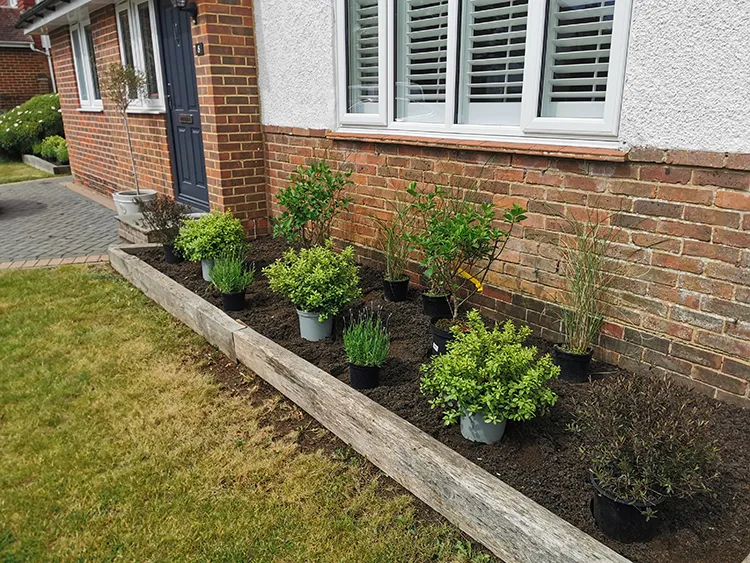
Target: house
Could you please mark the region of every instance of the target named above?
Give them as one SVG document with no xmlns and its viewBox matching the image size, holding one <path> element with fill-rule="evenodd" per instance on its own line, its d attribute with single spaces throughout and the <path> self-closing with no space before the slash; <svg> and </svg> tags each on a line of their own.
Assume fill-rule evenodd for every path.
<svg viewBox="0 0 750 563">
<path fill-rule="evenodd" d="M 16 7 L 16 0 L 0 0 L 0 112 L 6 111 L 26 101 L 35 95 L 52 92 L 51 72 L 51 62 L 46 55 L 41 38 L 32 38 L 15 27 L 21 11 Z"/>
<path fill-rule="evenodd" d="M 709 3 L 692 0 L 232 0 L 42 0 L 26 6 L 18 24 L 27 34 L 49 33 L 74 175 L 77 181 L 103 193 L 132 187 L 120 117 L 101 98 L 97 77 L 109 62 L 124 61 L 146 72 L 149 93 L 130 109 L 141 185 L 170 194 L 198 208 L 231 209 L 256 233 L 268 232 L 268 218 L 278 211 L 273 197 L 297 166 L 317 156 L 353 170 L 354 213 L 336 226 L 336 237 L 356 244 L 362 258 L 376 260 L 374 216 L 387 217 L 389 204 L 412 182 L 478 186 L 483 196 L 502 206 L 517 202 L 529 208 L 529 218 L 494 268 L 479 303 L 488 311 L 521 319 L 548 338 L 557 338 L 558 321 L 545 313 L 548 297 L 562 286 L 556 262 L 544 240 L 560 228 L 555 211 L 581 217 L 594 211 L 613 213 L 624 234 L 617 249 L 640 269 L 617 285 L 623 302 L 606 325 L 596 353 L 606 361 L 630 369 L 666 374 L 720 399 L 750 404 L 750 40 L 750 4 L 736 0 Z"/>
</svg>

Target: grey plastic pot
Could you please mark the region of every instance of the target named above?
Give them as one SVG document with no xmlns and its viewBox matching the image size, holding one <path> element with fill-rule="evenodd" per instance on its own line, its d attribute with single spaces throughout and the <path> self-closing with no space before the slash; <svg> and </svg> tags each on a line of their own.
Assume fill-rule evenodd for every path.
<svg viewBox="0 0 750 563">
<path fill-rule="evenodd" d="M 300 334 L 303 339 L 313 342 L 323 340 L 331 336 L 333 325 L 333 318 L 329 317 L 326 321 L 320 322 L 318 319 L 320 313 L 314 313 L 297 310 L 300 326 Z"/>
<path fill-rule="evenodd" d="M 214 260 L 201 260 L 201 264 L 202 274 L 203 279 L 208 282 L 211 282 L 211 272 L 213 268 L 214 264 Z"/>
<path fill-rule="evenodd" d="M 465 414 L 460 417 L 460 427 L 462 436 L 470 441 L 488 444 L 493 444 L 499 441 L 502 437 L 506 428 L 507 420 L 501 422 L 496 424 L 485 422 L 483 413 L 476 413 L 471 415 Z"/>
</svg>

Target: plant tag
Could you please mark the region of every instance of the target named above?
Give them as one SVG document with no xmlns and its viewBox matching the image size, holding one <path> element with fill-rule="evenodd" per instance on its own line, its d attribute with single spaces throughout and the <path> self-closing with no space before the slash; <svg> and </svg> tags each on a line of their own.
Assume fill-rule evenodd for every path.
<svg viewBox="0 0 750 563">
<path fill-rule="evenodd" d="M 435 344 L 433 341 L 432 347 L 435 352 L 437 352 L 439 351 L 439 347 L 436 342 Z"/>
</svg>

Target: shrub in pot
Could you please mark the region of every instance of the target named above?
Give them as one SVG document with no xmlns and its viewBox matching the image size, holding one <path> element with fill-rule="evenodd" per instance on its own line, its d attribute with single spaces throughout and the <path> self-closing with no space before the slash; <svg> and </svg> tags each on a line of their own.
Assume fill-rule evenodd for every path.
<svg viewBox="0 0 750 563">
<path fill-rule="evenodd" d="M 376 219 L 379 228 L 378 233 L 377 243 L 383 253 L 385 260 L 385 271 L 383 285 L 385 300 L 397 302 L 406 300 L 409 286 L 409 277 L 406 273 L 406 269 L 410 248 L 411 221 L 409 215 L 409 205 L 397 200 L 393 205 L 393 214 L 390 220 Z"/>
<path fill-rule="evenodd" d="M 707 421 L 701 418 L 694 398 L 689 391 L 676 387 L 671 381 L 662 377 L 642 375 L 626 375 L 593 386 L 586 397 L 575 405 L 575 420 L 570 426 L 581 438 L 581 451 L 590 464 L 590 479 L 594 489 L 592 511 L 598 527 L 608 536 L 623 542 L 647 541 L 656 534 L 658 506 L 667 497 L 683 498 L 709 491 L 712 483 L 717 477 L 718 450 Z"/>
<path fill-rule="evenodd" d="M 203 280 L 211 281 L 210 273 L 215 260 L 229 250 L 247 251 L 242 223 L 229 212 L 220 212 L 214 211 L 195 219 L 189 219 L 183 222 L 173 246 L 189 261 L 201 261 Z"/>
<path fill-rule="evenodd" d="M 300 244 L 305 247 L 316 245 L 324 245 L 331 235 L 331 226 L 335 217 L 346 210 L 353 200 L 341 196 L 347 186 L 353 184 L 349 179 L 352 171 L 334 173 L 324 159 L 312 162 L 309 166 L 299 166 L 291 178 L 291 184 L 279 192 L 276 197 L 283 210 L 279 217 L 274 220 L 273 237 L 281 236 L 291 243 Z"/>
<path fill-rule="evenodd" d="M 284 256 L 263 270 L 269 281 L 271 289 L 289 298 L 296 307 L 300 321 L 301 338 L 313 341 L 325 339 L 331 334 L 333 317 L 347 304 L 361 296 L 358 268 L 355 263 L 353 246 L 348 247 L 339 253 L 334 250 L 332 241 L 329 239 L 324 246 L 316 246 L 299 250 L 289 249 Z"/>
<path fill-rule="evenodd" d="M 556 403 L 557 395 L 548 387 L 548 382 L 559 375 L 559 369 L 548 354 L 537 359 L 537 348 L 523 345 L 532 331 L 527 327 L 516 328 L 510 321 L 489 331 L 476 308 L 467 314 L 467 331 L 453 326 L 454 340 L 448 343 L 446 354 L 433 357 L 430 362 L 422 366 L 421 391 L 431 398 L 430 407 L 443 409 L 445 425 L 453 424 L 460 419 L 462 435 L 469 440 L 491 444 L 502 438 L 507 420 L 524 421 L 544 414 Z"/>
<path fill-rule="evenodd" d="M 157 241 L 163 245 L 165 259 L 166 263 L 175 263 L 180 261 L 180 255 L 175 249 L 174 245 L 183 223 L 187 218 L 191 209 L 162 194 L 158 194 L 150 201 L 139 201 L 138 206 L 142 216 L 143 222 Z"/>
<path fill-rule="evenodd" d="M 379 316 L 370 311 L 360 313 L 359 319 L 353 319 L 343 333 L 344 346 L 349 363 L 350 377 L 350 385 L 356 389 L 366 389 L 376 387 L 379 382 L 380 369 L 387 357 L 390 346 L 390 340 L 387 330 Z"/>
<path fill-rule="evenodd" d="M 210 273 L 212 284 L 221 292 L 223 311 L 241 311 L 245 305 L 245 295 L 248 286 L 252 284 L 254 277 L 254 268 L 248 268 L 245 261 L 247 253 L 243 248 L 234 248 L 227 251 L 216 260 Z"/>
</svg>

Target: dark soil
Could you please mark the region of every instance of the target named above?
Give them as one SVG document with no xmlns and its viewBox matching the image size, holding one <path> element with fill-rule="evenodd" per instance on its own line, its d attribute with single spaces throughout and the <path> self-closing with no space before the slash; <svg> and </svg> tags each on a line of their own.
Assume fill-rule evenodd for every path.
<svg viewBox="0 0 750 563">
<path fill-rule="evenodd" d="M 388 322 L 392 341 L 389 359 L 381 370 L 381 386 L 364 392 L 368 396 L 587 533 L 635 562 L 654 563 L 740 563 L 750 552 L 750 411 L 693 395 L 705 418 L 710 421 L 722 455 L 721 476 L 713 495 L 702 495 L 686 500 L 669 500 L 659 510 L 660 532 L 650 543 L 622 544 L 603 536 L 595 526 L 589 507 L 592 491 L 587 479 L 587 464 L 579 455 L 577 438 L 567 430 L 575 398 L 584 396 L 592 385 L 606 385 L 607 378 L 626 372 L 614 366 L 592 362 L 592 383 L 578 384 L 556 381 L 551 384 L 560 397 L 549 415 L 529 422 L 508 424 L 505 436 L 500 443 L 492 446 L 473 444 L 463 439 L 457 426 L 444 427 L 440 412 L 431 410 L 426 399 L 419 391 L 419 366 L 428 359 L 431 346 L 430 322 L 422 314 L 420 297 L 413 289 L 407 302 L 389 303 L 382 298 L 382 272 L 363 266 L 360 272 L 364 298 L 354 308 L 366 304 L 381 309 Z M 313 343 L 300 339 L 295 307 L 271 291 L 259 270 L 280 256 L 286 246 L 281 241 L 262 239 L 254 242 L 251 254 L 259 274 L 247 294 L 247 310 L 229 314 L 343 381 L 348 382 L 348 367 L 341 339 L 342 322 L 338 318 L 333 338 L 323 342 Z M 161 250 L 155 249 L 137 253 L 146 262 L 217 306 L 221 306 L 220 293 L 201 279 L 200 265 L 195 263 L 165 264 Z M 538 347 L 541 353 L 551 353 L 553 344 L 532 337 L 528 342 Z"/>
</svg>

